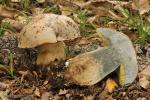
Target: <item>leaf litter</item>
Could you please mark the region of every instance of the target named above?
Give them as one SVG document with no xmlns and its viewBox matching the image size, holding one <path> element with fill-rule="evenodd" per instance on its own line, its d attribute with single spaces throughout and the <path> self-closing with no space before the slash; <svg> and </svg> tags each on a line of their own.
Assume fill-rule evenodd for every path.
<svg viewBox="0 0 150 100">
<path fill-rule="evenodd" d="M 63 79 L 61 82 L 56 81 L 61 79 L 61 69 L 63 72 L 64 60 L 58 65 L 51 65 L 55 67 L 50 68 L 52 71 L 50 75 L 48 74 L 52 80 L 47 81 L 48 79 L 42 76 L 36 72 L 35 62 L 36 56 L 36 50 L 29 49 L 25 50 L 20 50 L 17 46 L 17 41 L 13 33 L 13 38 L 5 36 L 0 37 L 0 63 L 8 66 L 9 59 L 8 54 L 5 49 L 11 49 L 11 51 L 14 55 L 13 61 L 14 67 L 14 71 L 16 76 L 21 79 L 21 83 L 19 83 L 14 79 L 5 73 L 1 73 L 1 84 L 0 88 L 2 96 L 0 96 L 2 100 L 2 97 L 4 100 L 11 99 L 21 99 L 25 100 L 32 99 L 38 99 L 40 98 L 44 100 L 48 99 L 52 99 L 56 100 L 61 99 L 76 100 L 91 100 L 95 99 L 98 100 L 107 99 L 111 100 L 116 99 L 139 99 L 144 98 L 148 100 L 149 98 L 150 92 L 149 88 L 142 87 L 139 82 L 141 79 L 141 75 L 139 75 L 133 84 L 127 86 L 121 87 L 120 86 L 115 89 L 114 88 L 112 93 L 108 93 L 105 89 L 106 84 L 107 85 L 106 80 L 111 77 L 112 79 L 115 75 L 113 73 L 107 77 L 97 84 L 87 87 L 81 87 L 76 85 L 68 86 L 63 86 Z M 84 0 L 79 1 L 75 0 L 70 1 L 66 0 L 39 0 L 37 4 L 30 6 L 33 8 L 40 8 L 41 10 L 45 7 L 45 2 L 51 5 L 58 5 L 58 7 L 62 13 L 69 16 L 73 18 L 81 8 L 88 10 L 88 15 L 87 20 L 91 20 L 91 23 L 97 24 L 96 27 L 108 27 L 107 21 L 115 22 L 112 18 L 116 19 L 118 18 L 122 20 L 123 15 L 117 12 L 114 6 L 118 5 L 118 2 L 107 0 L 90 0 L 87 2 Z M 68 51 L 69 57 L 73 57 L 78 54 L 93 50 L 103 45 L 94 37 L 90 38 L 85 37 L 74 40 L 66 42 L 68 45 L 69 53 Z M 11 26 L 17 29 L 18 33 L 22 27 L 22 23 L 18 22 L 18 18 L 20 17 L 19 21 L 24 22 L 24 18 L 29 17 L 33 17 L 31 12 L 22 11 L 16 6 L 16 8 L 11 5 L 19 5 L 14 1 L 9 4 L 10 8 L 1 7 L 0 12 L 2 12 L 0 15 L 1 19 L 8 18 L 18 23 L 16 25 L 14 23 L 11 25 L 12 22 L 9 22 Z M 143 45 L 135 45 L 140 73 L 145 73 L 147 72 L 141 72 L 150 65 L 149 58 L 150 51 L 149 50 L 150 46 L 146 45 L 142 46 Z M 148 1 L 142 1 L 147 5 L 145 6 L 141 5 L 140 9 L 135 8 L 131 8 L 130 2 L 125 1 L 119 2 L 121 6 L 135 10 L 139 11 L 139 12 L 143 17 L 143 14 L 147 13 L 149 8 L 143 8 L 147 7 Z M 118 30 L 122 30 L 119 28 L 120 24 L 117 23 L 116 27 L 110 27 Z M 112 84 L 116 83 L 111 83 L 110 82 L 111 86 L 108 85 L 109 91 L 116 85 L 112 86 Z M 8 88 L 10 92 L 4 96 L 5 92 Z M 132 34 L 134 31 L 130 29 L 126 29 L 129 30 Z M 56 87 L 50 84 L 51 83 L 58 85 Z M 85 28 L 89 28 L 85 22 Z M 91 28 L 90 30 L 91 32 L 96 33 Z M 136 2 L 140 1 L 141 4 L 142 0 L 135 0 Z M 52 13 L 53 13 L 53 10 L 48 10 Z M 20 13 L 19 17 L 15 16 Z M 35 12 L 34 16 L 39 12 Z M 145 81 L 149 80 L 147 78 L 143 78 L 147 80 Z M 80 24 L 81 20 L 77 23 Z M 89 19 L 93 17 L 93 20 Z M 103 23 L 100 26 L 99 23 Z M 42 11 L 38 13 L 43 13 Z M 62 84 L 56 84 L 60 83 L 62 82 Z M 20 10 L 21 12 L 17 12 Z M 43 71 L 46 72 L 48 71 Z"/>
</svg>

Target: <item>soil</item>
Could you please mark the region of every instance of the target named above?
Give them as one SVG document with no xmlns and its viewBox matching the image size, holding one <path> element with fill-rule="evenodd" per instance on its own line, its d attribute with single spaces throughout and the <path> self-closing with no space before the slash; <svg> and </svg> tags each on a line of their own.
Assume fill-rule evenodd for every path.
<svg viewBox="0 0 150 100">
<path fill-rule="evenodd" d="M 139 85 L 138 80 L 138 76 L 137 78 L 133 83 L 126 86 L 122 87 L 121 86 L 114 90 L 113 93 L 110 93 L 105 90 L 105 83 L 108 78 L 112 78 L 116 77 L 112 74 L 111 74 L 100 82 L 92 86 L 84 87 L 79 86 L 75 85 L 71 85 L 65 84 L 65 82 L 63 79 L 63 71 L 65 70 L 64 65 L 65 67 L 65 61 L 61 61 L 58 63 L 53 63 L 53 65 L 48 65 L 45 70 L 39 71 L 40 67 L 37 67 L 35 63 L 37 54 L 36 50 L 32 49 L 22 49 L 18 48 L 16 36 L 2 36 L 4 37 L 0 37 L 0 60 L 1 58 L 0 64 L 2 64 L 6 67 L 9 66 L 10 62 L 9 55 L 9 50 L 13 55 L 14 76 L 15 76 L 21 79 L 17 82 L 16 78 L 12 77 L 4 71 L 0 71 L 0 75 L 1 75 L 0 79 L 0 91 L 9 91 L 8 96 L 10 100 L 44 100 L 115 100 L 113 99 L 120 100 L 150 100 L 150 89 L 144 89 Z M 71 56 L 69 57 L 85 52 L 90 51 L 102 46 L 100 42 L 95 38 L 85 39 L 87 38 L 81 38 L 83 39 L 78 39 L 73 42 L 66 42 L 70 51 L 72 51 Z M 139 72 L 150 65 L 150 46 L 148 45 L 143 46 L 137 45 L 135 45 L 135 49 L 137 53 Z M 9 87 L 4 86 L 8 84 Z M 3 83 L 5 83 L 5 85 L 1 85 Z"/>
</svg>

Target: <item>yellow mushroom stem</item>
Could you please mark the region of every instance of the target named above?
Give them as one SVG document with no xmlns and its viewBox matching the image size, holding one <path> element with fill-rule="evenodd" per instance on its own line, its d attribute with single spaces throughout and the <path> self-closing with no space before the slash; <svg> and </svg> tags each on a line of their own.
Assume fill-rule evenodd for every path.
<svg viewBox="0 0 150 100">
<path fill-rule="evenodd" d="M 65 49 L 64 50 L 65 46 L 64 42 L 58 42 L 56 43 L 49 43 L 41 45 L 37 47 L 38 52 L 37 61 L 36 60 L 37 65 L 41 66 L 45 66 L 49 64 L 54 61 L 57 61 L 58 59 L 58 61 L 62 59 L 62 60 L 66 58 Z"/>
</svg>

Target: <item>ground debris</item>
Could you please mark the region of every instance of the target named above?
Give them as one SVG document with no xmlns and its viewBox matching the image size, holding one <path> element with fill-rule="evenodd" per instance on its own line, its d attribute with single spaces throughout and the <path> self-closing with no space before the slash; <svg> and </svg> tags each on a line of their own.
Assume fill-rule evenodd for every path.
<svg viewBox="0 0 150 100">
<path fill-rule="evenodd" d="M 30 68 L 28 67 L 33 66 L 35 65 L 36 53 L 34 50 L 28 49 L 22 49 L 18 48 L 18 46 L 17 37 L 15 36 L 2 36 L 4 37 L 0 37 L 0 62 L 1 64 L 8 65 L 9 63 L 9 53 L 10 51 L 13 55 L 13 61 L 14 67 L 22 67 L 26 68 L 26 67 Z"/>
</svg>

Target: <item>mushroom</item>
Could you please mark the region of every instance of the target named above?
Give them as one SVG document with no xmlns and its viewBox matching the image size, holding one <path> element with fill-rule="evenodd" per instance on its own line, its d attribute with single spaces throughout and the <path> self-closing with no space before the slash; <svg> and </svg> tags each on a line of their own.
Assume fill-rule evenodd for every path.
<svg viewBox="0 0 150 100">
<path fill-rule="evenodd" d="M 70 18 L 66 16 L 62 15 L 50 14 L 43 14 L 33 17 L 33 18 L 22 30 L 18 36 L 18 40 L 19 42 L 18 46 L 21 48 L 32 48 L 36 47 L 38 52 L 37 61 L 36 60 L 37 65 L 40 65 L 45 66 L 56 60 L 66 59 L 64 58 L 66 57 L 65 50 L 65 45 L 63 41 L 66 40 L 70 40 L 80 37 L 80 33 L 78 25 Z"/>
<path fill-rule="evenodd" d="M 135 80 L 138 71 L 137 64 L 136 54 L 131 41 L 130 40 L 126 35 L 120 32 L 117 32 L 111 29 L 105 28 L 100 28 L 96 31 L 100 34 L 102 34 L 104 38 L 106 38 L 108 42 L 108 46 L 102 47 L 90 52 L 85 52 L 87 53 L 80 54 L 75 57 L 68 60 L 68 64 L 66 72 L 65 70 L 64 79 L 65 79 L 67 83 L 71 83 L 81 85 L 91 85 L 95 84 L 100 81 L 109 74 L 119 68 L 118 72 L 120 76 L 119 75 L 119 79 L 120 85 L 124 85 L 130 83 L 131 83 Z"/>
</svg>

